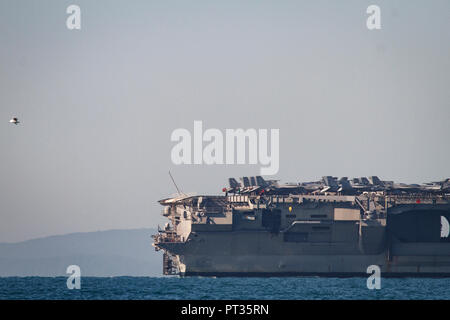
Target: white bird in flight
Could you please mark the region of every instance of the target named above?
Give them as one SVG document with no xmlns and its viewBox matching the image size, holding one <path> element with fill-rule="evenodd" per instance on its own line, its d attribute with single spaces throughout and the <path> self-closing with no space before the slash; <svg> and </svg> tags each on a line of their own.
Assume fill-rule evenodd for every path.
<svg viewBox="0 0 450 320">
<path fill-rule="evenodd" d="M 9 122 L 15 124 L 16 125 L 20 123 L 17 117 L 13 117 Z"/>
</svg>

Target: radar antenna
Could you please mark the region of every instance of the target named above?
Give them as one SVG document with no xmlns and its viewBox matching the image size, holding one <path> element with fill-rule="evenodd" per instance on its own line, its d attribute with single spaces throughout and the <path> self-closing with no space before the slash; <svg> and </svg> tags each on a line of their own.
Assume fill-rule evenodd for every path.
<svg viewBox="0 0 450 320">
<path fill-rule="evenodd" d="M 186 195 L 182 192 L 181 192 L 176 183 L 170 171 L 168 172 L 171 179 L 173 183 L 176 188 L 179 195 Z"/>
</svg>

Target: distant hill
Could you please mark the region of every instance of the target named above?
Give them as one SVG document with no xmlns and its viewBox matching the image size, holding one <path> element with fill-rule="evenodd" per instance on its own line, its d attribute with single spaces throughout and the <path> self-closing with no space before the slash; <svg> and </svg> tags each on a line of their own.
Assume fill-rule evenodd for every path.
<svg viewBox="0 0 450 320">
<path fill-rule="evenodd" d="M 151 245 L 152 240 L 150 236 L 157 231 L 153 229 L 133 229 L 131 230 L 115 230 L 81 233 L 53 236 L 14 243 L 0 243 L 0 276 L 67 276 L 66 271 L 68 265 L 80 265 L 82 276 L 162 276 L 162 252 L 156 252 Z"/>
</svg>

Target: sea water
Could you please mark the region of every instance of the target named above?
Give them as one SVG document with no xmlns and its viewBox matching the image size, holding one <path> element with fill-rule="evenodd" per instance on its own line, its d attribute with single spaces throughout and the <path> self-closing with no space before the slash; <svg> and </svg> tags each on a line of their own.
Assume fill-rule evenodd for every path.
<svg viewBox="0 0 450 320">
<path fill-rule="evenodd" d="M 191 277 L 182 278 L 178 277 L 81 277 L 81 289 L 68 290 L 66 277 L 5 277 L 0 279 L 0 299 L 139 299 L 245 299 L 306 299 L 310 300 L 325 299 L 450 299 L 450 278 L 391 278 L 381 279 L 381 289 L 369 290 L 367 286 L 367 278 L 323 278 L 319 277 L 261 278 L 245 278 L 233 277 L 225 278 Z"/>
</svg>

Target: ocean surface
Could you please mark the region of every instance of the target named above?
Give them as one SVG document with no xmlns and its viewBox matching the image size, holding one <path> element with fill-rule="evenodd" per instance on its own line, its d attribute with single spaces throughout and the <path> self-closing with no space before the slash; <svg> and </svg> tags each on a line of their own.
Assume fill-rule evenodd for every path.
<svg viewBox="0 0 450 320">
<path fill-rule="evenodd" d="M 400 299 L 404 300 L 417 299 L 450 299 L 450 278 L 387 278 L 381 280 L 381 290 L 369 290 L 366 284 L 367 278 L 331 278 L 309 277 L 280 278 L 213 278 L 191 277 L 187 278 L 171 277 L 112 277 L 108 278 L 94 277 L 81 277 L 81 289 L 68 290 L 66 277 L 5 277 L 0 279 L 0 299 L 102 299 L 239 299 L 306 299 L 310 300 L 323 299 Z"/>
</svg>

